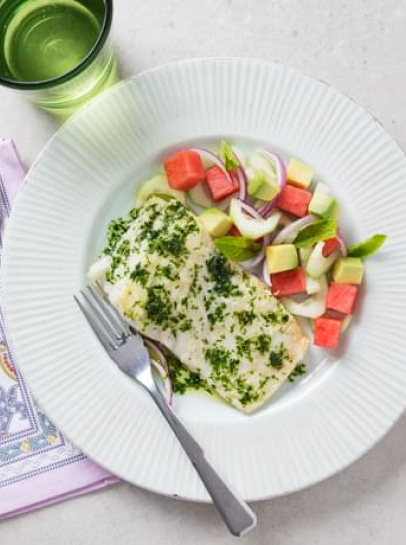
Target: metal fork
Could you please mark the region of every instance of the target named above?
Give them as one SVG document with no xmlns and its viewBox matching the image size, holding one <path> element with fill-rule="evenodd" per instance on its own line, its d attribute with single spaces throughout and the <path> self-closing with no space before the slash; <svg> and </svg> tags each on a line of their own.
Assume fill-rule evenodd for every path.
<svg viewBox="0 0 406 545">
<path fill-rule="evenodd" d="M 148 392 L 174 432 L 206 488 L 213 502 L 231 533 L 236 536 L 241 536 L 247 533 L 256 526 L 256 516 L 247 504 L 235 495 L 220 477 L 207 460 L 203 450 L 180 421 L 165 400 L 152 375 L 150 357 L 142 338 L 134 329 L 130 327 L 119 313 L 110 303 L 100 289 L 88 286 L 85 290 L 81 290 L 82 300 L 74 295 L 75 300 L 86 319 L 108 354 L 121 370 L 145 388 Z"/>
</svg>

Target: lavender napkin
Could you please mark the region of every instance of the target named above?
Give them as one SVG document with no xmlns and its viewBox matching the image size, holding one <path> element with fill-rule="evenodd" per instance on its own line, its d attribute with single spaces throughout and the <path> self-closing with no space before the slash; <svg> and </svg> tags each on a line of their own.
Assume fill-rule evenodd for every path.
<svg viewBox="0 0 406 545">
<path fill-rule="evenodd" d="M 89 460 L 58 431 L 31 396 L 18 368 L 18 363 L 14 359 L 7 342 L 0 299 L 0 520 L 68 498 L 104 487 L 117 482 L 116 478 Z M 0 140 L 0 253 L 2 246 L 2 238 L 9 214 L 21 184 L 25 175 L 25 171 L 13 142 L 9 140 Z"/>
</svg>

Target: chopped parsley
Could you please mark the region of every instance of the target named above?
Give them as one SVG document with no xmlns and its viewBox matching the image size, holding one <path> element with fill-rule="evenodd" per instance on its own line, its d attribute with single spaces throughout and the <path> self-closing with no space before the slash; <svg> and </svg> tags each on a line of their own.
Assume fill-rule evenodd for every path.
<svg viewBox="0 0 406 545">
<path fill-rule="evenodd" d="M 250 339 L 242 337 L 243 336 L 237 336 L 236 339 L 237 354 L 242 357 L 245 356 L 251 361 L 253 360 L 252 353 L 252 342 Z"/>
<path fill-rule="evenodd" d="M 179 328 L 181 332 L 186 332 L 191 330 L 193 325 L 192 320 L 190 319 L 186 319 L 180 324 Z"/>
<path fill-rule="evenodd" d="M 296 379 L 301 376 L 305 375 L 307 372 L 306 364 L 304 363 L 300 363 L 295 367 L 291 373 L 288 378 L 289 382 L 295 382 Z"/>
<path fill-rule="evenodd" d="M 214 284 L 214 290 L 217 294 L 225 296 L 233 296 L 242 295 L 241 291 L 233 284 L 231 280 L 234 274 L 230 265 L 225 257 L 219 253 L 211 257 L 206 263 L 207 269 L 209 273 L 210 279 Z"/>
<path fill-rule="evenodd" d="M 251 310 L 249 311 L 242 311 L 235 313 L 239 323 L 241 327 L 245 328 L 247 326 L 252 324 L 253 323 L 256 316 L 254 312 Z"/>
<path fill-rule="evenodd" d="M 163 237 L 157 241 L 157 248 L 161 249 L 163 254 L 171 254 L 175 256 L 180 256 L 184 252 L 185 248 L 185 237 L 176 233 L 166 237 Z"/>
<path fill-rule="evenodd" d="M 260 354 L 266 354 L 270 349 L 272 340 L 270 336 L 265 334 L 260 334 L 255 340 L 255 346 L 257 350 Z"/>
<path fill-rule="evenodd" d="M 269 365 L 274 368 L 279 370 L 283 367 L 284 359 L 288 358 L 289 356 L 287 351 L 283 343 L 280 343 L 278 350 L 274 350 L 270 353 L 269 358 Z"/>
<path fill-rule="evenodd" d="M 167 360 L 172 383 L 173 391 L 179 394 L 184 394 L 189 390 L 204 390 L 211 394 L 212 390 L 205 380 L 201 378 L 200 373 L 187 369 L 174 355 L 168 355 Z"/>
<path fill-rule="evenodd" d="M 289 314 L 285 311 L 282 305 L 278 305 L 275 310 L 262 315 L 263 319 L 267 325 L 283 325 L 289 322 L 290 318 Z"/>
<path fill-rule="evenodd" d="M 205 349 L 205 359 L 211 364 L 212 368 L 212 376 L 216 379 L 223 380 L 221 381 L 227 380 L 228 382 L 230 376 L 236 373 L 239 361 L 231 357 L 231 351 L 222 347 L 218 346 L 213 346 L 215 347 Z"/>
<path fill-rule="evenodd" d="M 202 267 L 201 265 L 195 263 L 194 266 L 193 276 L 192 281 L 190 287 L 190 291 L 192 295 L 195 295 L 202 290 L 201 286 L 198 283 L 198 276 L 199 272 Z"/>
<path fill-rule="evenodd" d="M 179 275 L 174 271 L 172 266 L 168 264 L 163 266 L 159 265 L 157 266 L 156 271 L 156 275 L 158 276 L 162 276 L 172 281 L 179 279 Z"/>
<path fill-rule="evenodd" d="M 107 231 L 107 246 L 104 251 L 104 255 L 111 255 L 114 250 L 124 234 L 127 232 L 133 220 L 131 216 L 124 218 L 118 218 L 110 222 Z"/>
<path fill-rule="evenodd" d="M 261 391 L 264 385 L 268 382 L 269 378 L 264 378 L 258 386 L 259 387 L 255 387 L 244 379 L 240 377 L 235 381 L 235 386 L 237 391 L 239 395 L 239 401 L 243 407 L 254 402 L 258 400 L 261 394 Z"/>
<path fill-rule="evenodd" d="M 145 287 L 147 285 L 149 278 L 150 274 L 148 270 L 147 269 L 142 267 L 140 263 L 139 262 L 130 274 L 130 279 L 135 282 L 138 282 L 141 286 Z"/>
<path fill-rule="evenodd" d="M 207 317 L 212 327 L 215 323 L 221 322 L 220 323 L 224 321 L 225 317 L 225 316 L 224 312 L 226 308 L 226 304 L 223 302 L 215 308 L 215 309 L 212 313 L 208 313 Z M 206 300 L 205 302 L 205 307 L 206 305 Z M 208 310 L 208 308 L 205 309 Z"/>
<path fill-rule="evenodd" d="M 162 285 L 156 285 L 148 288 L 148 296 L 146 306 L 147 315 L 150 320 L 156 324 L 161 326 L 166 329 L 173 323 L 172 312 L 172 306 L 173 306 L 168 293 Z"/>
</svg>

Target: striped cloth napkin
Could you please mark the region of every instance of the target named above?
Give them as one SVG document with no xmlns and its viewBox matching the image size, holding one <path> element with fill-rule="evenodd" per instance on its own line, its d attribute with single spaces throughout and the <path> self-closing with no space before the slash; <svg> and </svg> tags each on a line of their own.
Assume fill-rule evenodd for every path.
<svg viewBox="0 0 406 545">
<path fill-rule="evenodd" d="M 32 397 L 14 359 L 7 341 L 0 299 L 0 520 L 65 499 L 99 489 L 117 482 L 116 478 L 89 460 L 59 432 Z M 13 142 L 9 140 L 0 140 L 0 253 L 2 248 L 4 229 L 13 204 L 25 175 L 25 171 Z"/>
</svg>

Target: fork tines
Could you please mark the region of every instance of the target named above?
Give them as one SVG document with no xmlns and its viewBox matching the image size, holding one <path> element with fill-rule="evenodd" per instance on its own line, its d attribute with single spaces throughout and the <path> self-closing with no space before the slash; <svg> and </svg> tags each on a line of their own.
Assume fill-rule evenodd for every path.
<svg viewBox="0 0 406 545">
<path fill-rule="evenodd" d="M 88 286 L 84 289 L 80 291 L 83 301 L 78 297 L 74 295 L 75 300 L 86 319 L 96 335 L 105 348 L 115 349 L 124 342 L 127 337 L 131 335 L 128 325 L 118 311 L 113 307 L 101 288 L 100 284 L 96 284 L 96 287 Z"/>
</svg>

